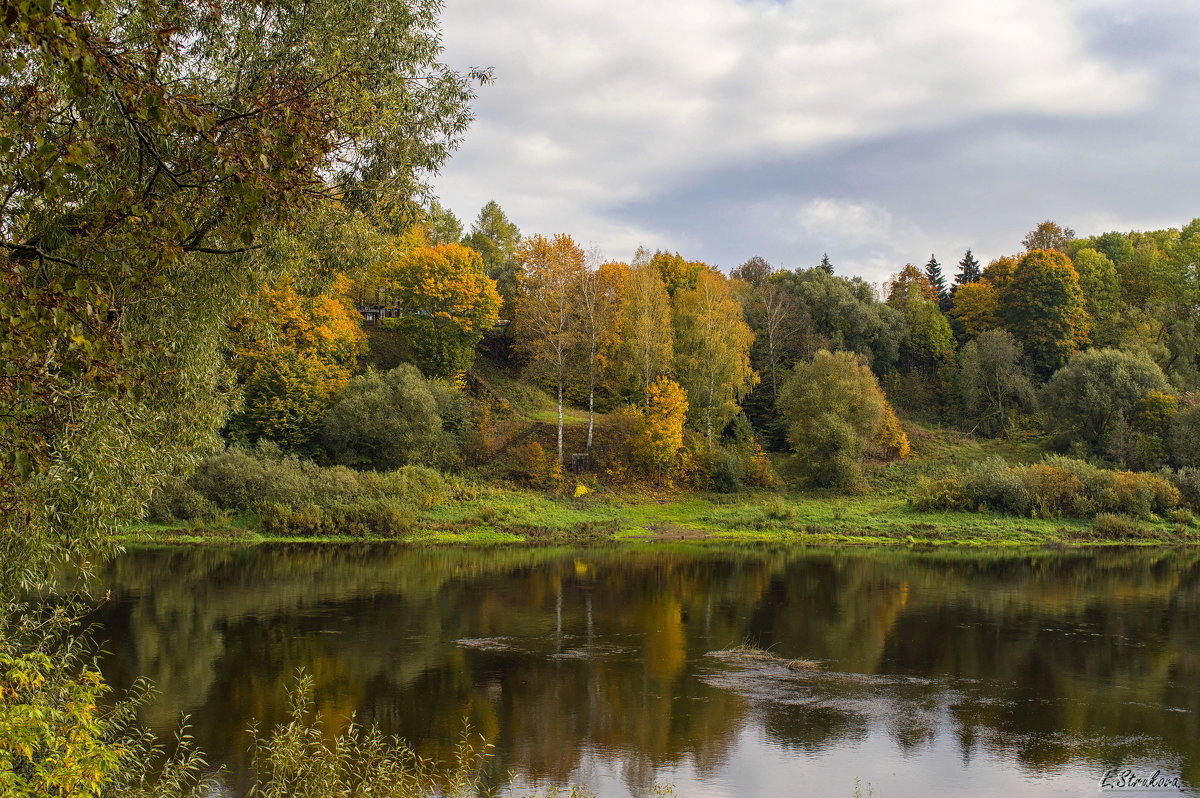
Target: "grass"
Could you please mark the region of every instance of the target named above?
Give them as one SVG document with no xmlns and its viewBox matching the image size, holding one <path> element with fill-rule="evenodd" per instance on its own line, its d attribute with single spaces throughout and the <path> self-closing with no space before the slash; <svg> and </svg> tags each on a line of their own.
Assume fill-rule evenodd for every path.
<svg viewBox="0 0 1200 798">
<path fill-rule="evenodd" d="M 1196 525 L 1159 520 L 1139 521 L 1137 536 L 1124 535 L 1120 526 L 1096 524 L 1092 520 L 1024 518 L 991 513 L 918 512 L 900 495 L 832 496 L 765 493 L 742 494 L 738 496 L 698 495 L 664 498 L 630 492 L 571 499 L 518 488 L 486 487 L 474 499 L 449 501 L 420 514 L 413 530 L 399 538 L 351 538 L 363 542 L 391 541 L 420 545 L 491 545 L 657 541 L 773 542 L 806 545 L 845 545 L 996 546 L 1200 543 Z M 319 538 L 273 537 L 261 534 L 252 516 L 246 515 L 203 529 L 157 524 L 140 524 L 126 528 L 124 540 L 197 543 L 311 542 Z"/>
<path fill-rule="evenodd" d="M 908 503 L 909 491 L 920 477 L 939 478 L 996 455 L 1014 464 L 1039 461 L 1044 452 L 1036 439 L 1014 442 L 977 439 L 957 431 L 909 426 L 915 456 L 905 461 L 869 464 L 867 495 L 842 495 L 826 492 L 751 492 L 734 495 L 677 493 L 649 490 L 599 489 L 577 499 L 490 482 L 462 492 L 460 497 L 419 513 L 412 530 L 396 538 L 338 537 L 336 541 L 401 542 L 418 545 L 494 545 L 659 541 L 766 542 L 807 545 L 994 546 L 1175 544 L 1200 542 L 1197 519 L 1188 512 L 1175 510 L 1168 519 L 1141 519 L 1127 524 L 1072 518 L 1026 518 L 990 512 L 916 511 Z M 264 536 L 255 516 L 245 513 L 203 526 L 140 523 L 126 528 L 123 539 L 136 542 L 251 543 L 270 541 L 307 542 L 328 538 Z M 486 376 L 490 381 L 512 380 L 492 370 Z M 531 394 L 535 390 L 513 379 L 512 383 Z"/>
</svg>

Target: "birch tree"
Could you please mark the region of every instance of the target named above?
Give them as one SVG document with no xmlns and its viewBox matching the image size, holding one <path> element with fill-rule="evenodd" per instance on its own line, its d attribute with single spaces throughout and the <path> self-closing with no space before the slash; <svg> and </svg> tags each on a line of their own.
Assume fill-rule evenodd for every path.
<svg viewBox="0 0 1200 798">
<path fill-rule="evenodd" d="M 557 456 L 559 464 L 563 463 L 563 404 L 564 390 L 569 376 L 572 356 L 577 349 L 580 336 L 578 306 L 581 283 L 585 272 L 585 254 L 569 235 L 559 233 L 552 240 L 538 234 L 525 240 L 518 251 L 518 258 L 523 267 L 522 290 L 517 302 L 516 334 L 518 350 L 529 358 L 529 372 L 554 387 L 557 399 Z"/>
<path fill-rule="evenodd" d="M 705 437 L 711 443 L 714 431 L 719 432 L 738 411 L 738 403 L 760 379 L 750 364 L 750 349 L 755 336 L 744 320 L 742 307 L 733 297 L 729 283 L 722 274 L 705 267 L 697 275 L 694 288 L 681 288 L 676 292 L 673 316 L 676 373 L 689 398 L 694 423 L 698 426 L 701 418 Z"/>
<path fill-rule="evenodd" d="M 635 257 L 627 281 L 619 356 L 625 389 L 639 401 L 644 401 L 647 390 L 657 377 L 665 375 L 671 371 L 674 346 L 670 299 L 657 266 L 651 263 L 649 252 L 641 247 Z"/>
<path fill-rule="evenodd" d="M 620 344 L 620 330 L 622 322 L 622 300 L 630 269 L 625 263 L 609 262 L 586 270 L 581 277 L 578 305 L 580 362 L 583 380 L 588 394 L 588 423 L 586 447 L 590 452 L 593 441 L 595 396 L 604 374 L 612 368 L 615 354 Z"/>
</svg>

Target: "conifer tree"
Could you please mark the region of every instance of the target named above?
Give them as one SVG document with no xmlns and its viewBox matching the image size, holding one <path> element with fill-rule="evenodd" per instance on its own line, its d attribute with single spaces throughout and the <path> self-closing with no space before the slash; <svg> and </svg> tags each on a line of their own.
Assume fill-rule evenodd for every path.
<svg viewBox="0 0 1200 798">
<path fill-rule="evenodd" d="M 969 283 L 976 282 L 981 279 L 982 270 L 979 263 L 973 255 L 972 251 L 968 249 L 958 264 L 959 268 L 959 272 L 954 281 L 954 285 L 951 289 L 951 294 L 958 289 L 956 287 Z"/>
<path fill-rule="evenodd" d="M 818 267 L 828 274 L 833 275 L 834 269 L 827 253 L 824 253 Z"/>
<path fill-rule="evenodd" d="M 949 307 L 949 295 L 946 288 L 946 284 L 940 264 L 937 260 L 935 254 L 931 254 L 931 257 L 925 266 L 924 272 L 930 283 L 937 293 L 937 301 L 944 312 Z"/>
</svg>

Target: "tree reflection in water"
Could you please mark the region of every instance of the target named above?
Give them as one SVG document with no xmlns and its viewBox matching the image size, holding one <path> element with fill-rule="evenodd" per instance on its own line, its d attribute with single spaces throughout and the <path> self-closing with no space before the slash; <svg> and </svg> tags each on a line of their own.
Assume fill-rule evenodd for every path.
<svg viewBox="0 0 1200 798">
<path fill-rule="evenodd" d="M 425 755 L 447 757 L 466 720 L 496 744 L 496 779 L 511 769 L 529 783 L 564 783 L 600 767 L 640 795 L 662 777 L 737 782 L 751 748 L 777 765 L 808 756 L 810 769 L 840 751 L 839 766 L 895 795 L 922 794 L 928 782 L 906 783 L 896 764 L 925 756 L 925 768 L 953 766 L 966 779 L 1011 767 L 1026 777 L 1068 773 L 1092 786 L 1105 765 L 1142 760 L 1173 768 L 1192 784 L 1200 783 L 1200 553 L 1184 550 L 906 552 L 723 547 L 469 550 L 326 546 L 133 550 L 109 565 L 101 580 L 114 596 L 98 613 L 107 641 L 106 674 L 117 686 L 147 674 L 161 692 L 144 719 L 163 736 L 188 712 L 200 745 L 231 770 L 234 787 L 244 779 L 248 725 L 282 721 L 284 692 L 300 667 L 315 677 L 317 706 L 333 734 L 353 715 L 404 737 Z M 706 655 L 747 641 L 779 656 L 738 663 Z M 822 661 L 818 671 L 790 671 L 780 661 L 796 657 Z"/>
</svg>

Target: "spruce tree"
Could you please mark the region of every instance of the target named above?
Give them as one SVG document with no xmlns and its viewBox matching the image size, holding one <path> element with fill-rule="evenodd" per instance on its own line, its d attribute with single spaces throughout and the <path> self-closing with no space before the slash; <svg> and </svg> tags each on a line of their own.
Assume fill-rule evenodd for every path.
<svg viewBox="0 0 1200 798">
<path fill-rule="evenodd" d="M 931 254 L 931 257 L 925 266 L 924 272 L 937 294 L 939 306 L 944 310 L 948 308 L 949 304 L 949 296 L 946 289 L 946 285 L 940 264 L 937 260 L 935 254 Z"/>
<path fill-rule="evenodd" d="M 979 263 L 974 257 L 972 251 L 968 248 L 959 264 L 959 273 L 955 278 L 955 284 L 960 285 L 978 281 L 981 277 L 981 268 Z"/>
<path fill-rule="evenodd" d="M 834 269 L 830 261 L 827 253 L 824 253 L 818 267 L 828 274 L 833 275 Z"/>
<path fill-rule="evenodd" d="M 954 283 L 950 288 L 948 297 L 952 300 L 959 286 L 969 283 L 980 281 L 982 271 L 979 263 L 973 255 L 972 251 L 968 249 L 958 264 L 959 268 L 959 273 L 955 276 Z"/>
</svg>

